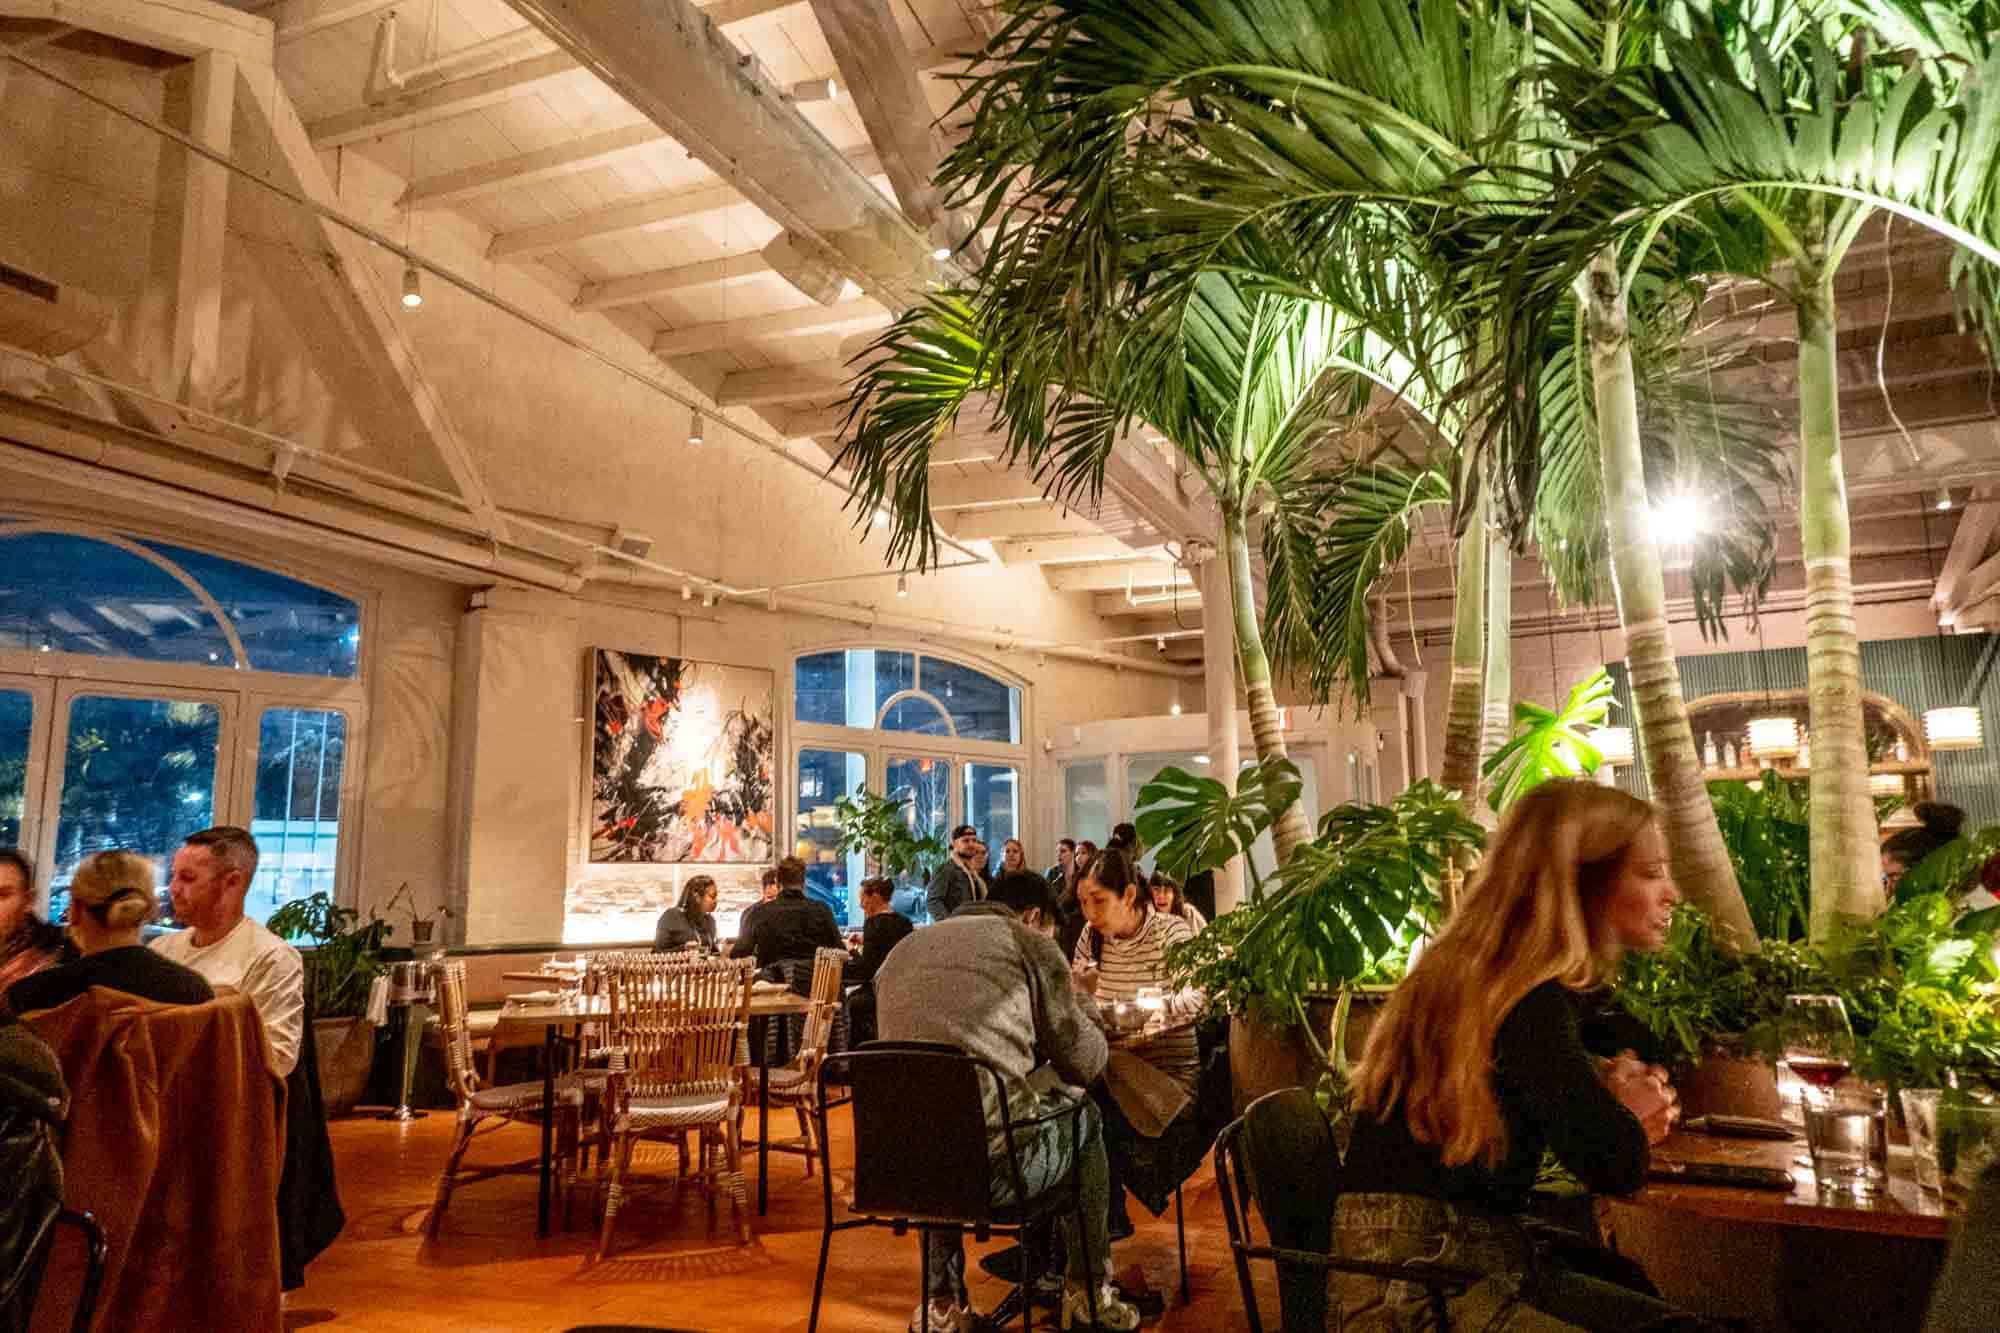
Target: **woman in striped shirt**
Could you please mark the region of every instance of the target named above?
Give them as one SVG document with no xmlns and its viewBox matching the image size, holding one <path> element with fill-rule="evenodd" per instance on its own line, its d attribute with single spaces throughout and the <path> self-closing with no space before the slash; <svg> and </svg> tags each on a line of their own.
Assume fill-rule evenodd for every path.
<svg viewBox="0 0 2000 1333">
<path fill-rule="evenodd" d="M 1189 924 L 1177 915 L 1155 911 L 1148 886 L 1136 876 L 1124 850 L 1107 848 L 1094 858 L 1078 888 L 1078 903 L 1087 926 L 1076 946 L 1073 962 L 1077 985 L 1103 1003 L 1134 1000 L 1142 988 L 1167 989 L 1164 955 L 1169 946 L 1193 938 Z M 1155 1155 L 1154 1144 L 1145 1143 L 1106 1096 L 1098 1097 L 1105 1110 L 1104 1136 L 1112 1174 L 1110 1224 L 1113 1237 L 1132 1228 L 1125 1211 L 1123 1186 L 1129 1184 L 1155 1215 L 1163 1212 L 1173 1186 L 1160 1187 L 1145 1166 Z M 1200 1066 L 1194 1023 L 1204 1003 L 1201 992 L 1191 988 L 1166 992 L 1163 1018 L 1168 1032 L 1128 1050 L 1176 1081 L 1194 1101 Z"/>
</svg>

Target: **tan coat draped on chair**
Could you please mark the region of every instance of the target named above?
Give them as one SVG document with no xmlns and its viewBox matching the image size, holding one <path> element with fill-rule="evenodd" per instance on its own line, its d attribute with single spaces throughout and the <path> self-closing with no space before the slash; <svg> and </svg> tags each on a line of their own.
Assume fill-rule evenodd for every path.
<svg viewBox="0 0 2000 1333">
<path fill-rule="evenodd" d="M 94 1327 L 104 1333 L 183 1333 L 187 1330 L 275 1333 L 281 1328 L 279 1230 L 276 1203 L 282 1157 L 282 1081 L 273 1076 L 261 1023 L 249 998 L 233 993 L 200 1005 L 165 1005 L 95 986 L 86 995 L 25 1019 L 54 1049 L 72 1093 L 71 1112 L 63 1133 L 66 1206 L 95 1213 L 108 1244 L 108 1263 Z M 59 1243 L 38 1303 L 35 1331 L 66 1331 L 82 1276 L 81 1253 Z"/>
</svg>

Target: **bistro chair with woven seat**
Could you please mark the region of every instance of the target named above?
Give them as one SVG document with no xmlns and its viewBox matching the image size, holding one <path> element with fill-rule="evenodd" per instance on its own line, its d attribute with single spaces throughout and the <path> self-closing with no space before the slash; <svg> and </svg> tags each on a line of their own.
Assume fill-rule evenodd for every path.
<svg viewBox="0 0 2000 1333">
<path fill-rule="evenodd" d="M 811 962 L 809 999 L 811 1007 L 803 1017 L 796 1055 L 783 1067 L 768 1070 L 770 1106 L 775 1110 L 789 1106 L 796 1114 L 800 1132 L 796 1138 L 770 1140 L 769 1151 L 797 1153 L 805 1157 L 808 1178 L 812 1173 L 816 1149 L 813 1112 L 818 1098 L 818 1070 L 822 1061 L 836 1048 L 837 1024 L 841 1009 L 842 981 L 848 956 L 844 949 L 818 948 Z M 745 1100 L 754 1099 L 754 1082 Z M 751 1068 L 747 1074 L 753 1079 L 757 1071 Z M 759 1133 L 768 1133 L 768 1127 L 760 1126 Z"/>
<path fill-rule="evenodd" d="M 742 1084 L 737 1071 L 745 1046 L 754 965 L 751 960 L 687 959 L 669 956 L 645 956 L 607 969 L 613 1017 L 608 1036 L 609 1080 L 605 1102 L 611 1150 L 598 1259 L 608 1254 L 636 1142 L 643 1138 L 679 1142 L 690 1130 L 697 1134 L 698 1177 L 713 1214 L 718 1191 L 728 1188 L 742 1243 L 750 1243 L 748 1195 L 741 1171 L 737 1120 Z"/>
<path fill-rule="evenodd" d="M 427 1234 L 436 1237 L 455 1187 L 503 1175 L 539 1172 L 540 1156 L 517 1162 L 463 1171 L 462 1158 L 483 1124 L 491 1130 L 513 1123 L 541 1126 L 543 1086 L 540 1080 L 487 1087 L 480 1078 L 473 1057 L 466 990 L 466 964 L 454 960 L 436 964 L 436 991 L 448 1082 L 456 1099 L 458 1119 L 453 1145 L 438 1181 L 433 1207 L 425 1225 Z M 582 1081 L 567 1075 L 556 1082 L 557 1159 L 561 1162 L 565 1201 L 576 1184 L 578 1150 L 584 1098 Z"/>
<path fill-rule="evenodd" d="M 1415 1284 L 1427 1293 L 1438 1333 L 1452 1331 L 1449 1298 L 1484 1280 L 1484 1273 L 1426 1262 L 1384 1263 L 1347 1259 L 1333 1253 L 1335 1205 L 1340 1191 L 1341 1162 L 1333 1127 L 1310 1091 L 1291 1087 L 1261 1096 L 1218 1136 L 1214 1156 L 1217 1183 L 1250 1333 L 1264 1333 L 1252 1279 L 1251 1261 L 1272 1261 L 1277 1271 L 1283 1329 L 1327 1329 L 1330 1273 L 1342 1272 Z M 1252 1223 L 1261 1219 L 1267 1242 L 1256 1242 Z"/>
<path fill-rule="evenodd" d="M 861 1227 L 887 1227 L 899 1235 L 918 1230 L 923 1274 L 920 1298 L 925 1333 L 929 1333 L 929 1248 L 923 1238 L 931 1227 L 962 1226 L 981 1244 L 997 1233 L 1030 1244 L 1035 1224 L 1068 1208 L 1082 1221 L 1081 1177 L 1075 1165 L 1082 1156 L 1084 1100 L 1031 1120 L 1015 1121 L 1008 1108 L 1007 1081 L 997 1068 L 952 1046 L 933 1043 L 875 1041 L 862 1048 L 829 1056 L 819 1063 L 816 1118 L 821 1159 L 825 1220 L 807 1333 L 816 1333 L 833 1233 Z M 1064 1180 L 1031 1198 L 1027 1194 L 1017 1136 L 1042 1124 L 1063 1122 L 1071 1136 L 1071 1168 Z M 846 1219 L 835 1219 L 834 1168 L 827 1129 L 827 1111 L 841 1105 L 852 1105 L 853 1158 Z M 1004 1163 L 995 1160 L 988 1147 L 993 1137 L 985 1092 L 997 1110 Z M 1000 1206 L 993 1202 L 995 1172 L 1002 1171 L 1015 1199 L 1027 1202 Z M 1035 1301 L 1022 1300 L 1022 1329 L 1029 1330 Z M 845 1086 L 845 1097 L 830 1097 L 828 1089 Z M 1092 1283 L 1091 1320 L 1097 1319 Z"/>
</svg>

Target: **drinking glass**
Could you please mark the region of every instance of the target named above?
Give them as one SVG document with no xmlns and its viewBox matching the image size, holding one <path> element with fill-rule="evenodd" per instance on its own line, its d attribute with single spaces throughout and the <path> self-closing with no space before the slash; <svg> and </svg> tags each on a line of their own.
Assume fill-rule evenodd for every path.
<svg viewBox="0 0 2000 1333">
<path fill-rule="evenodd" d="M 1829 1090 L 1807 1104 L 1805 1111 L 1807 1137 L 1815 1179 L 1821 1193 L 1871 1197 L 1887 1186 L 1886 1095 L 1879 1090 L 1863 1086 Z"/>
<path fill-rule="evenodd" d="M 1935 1199 L 1942 1194 L 1939 1149 L 1939 1124 L 1941 1089 L 1903 1089 L 1900 1094 L 1910 1141 L 1915 1179 L 1922 1195 Z"/>
<path fill-rule="evenodd" d="M 1984 1169 L 2000 1160 L 2000 1107 L 1972 1102 L 1959 1095 L 1944 1098 L 1938 1110 L 1939 1165 L 1943 1193 L 1948 1200 L 1961 1205 L 1969 1201 Z"/>
<path fill-rule="evenodd" d="M 1847 1075 L 1854 1059 L 1855 1041 L 1842 1001 L 1835 995 L 1790 995 L 1780 1020 L 1784 1059 L 1791 1073 L 1809 1087 L 1803 1098 L 1809 1107 L 1818 1089 L 1821 1098 Z"/>
</svg>

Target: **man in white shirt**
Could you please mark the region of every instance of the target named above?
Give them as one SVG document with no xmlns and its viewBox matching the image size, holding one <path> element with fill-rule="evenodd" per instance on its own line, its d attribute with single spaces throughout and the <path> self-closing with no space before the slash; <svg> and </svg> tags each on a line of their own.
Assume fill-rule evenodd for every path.
<svg viewBox="0 0 2000 1333">
<path fill-rule="evenodd" d="M 224 826 L 191 834 L 175 856 L 169 888 L 176 918 L 191 928 L 156 938 L 151 947 L 168 958 L 196 971 L 215 987 L 231 986 L 251 999 L 259 1014 L 272 1053 L 272 1072 L 282 1080 L 298 1063 L 304 1020 L 303 966 L 297 950 L 244 913 L 244 902 L 260 857 L 253 837 L 244 829 Z"/>
</svg>

